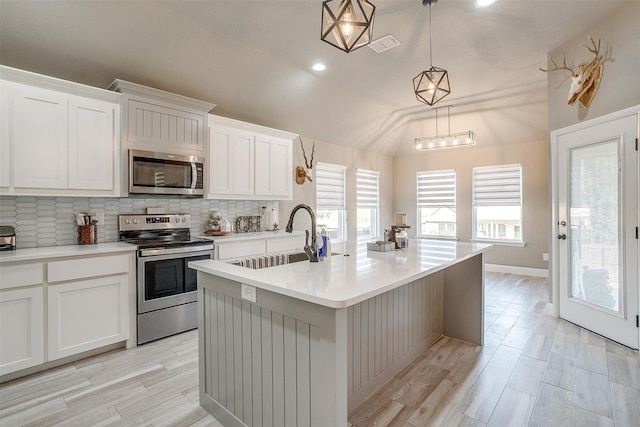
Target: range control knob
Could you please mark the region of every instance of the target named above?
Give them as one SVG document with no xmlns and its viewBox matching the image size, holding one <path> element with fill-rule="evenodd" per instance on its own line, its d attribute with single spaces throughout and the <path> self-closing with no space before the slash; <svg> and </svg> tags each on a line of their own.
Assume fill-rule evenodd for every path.
<svg viewBox="0 0 640 427">
<path fill-rule="evenodd" d="M 136 224 L 140 223 L 138 222 L 140 221 L 136 218 L 137 219 L 133 219 L 133 223 Z"/>
<path fill-rule="evenodd" d="M 180 220 L 184 223 L 186 222 L 186 218 L 184 217 Z"/>
</svg>

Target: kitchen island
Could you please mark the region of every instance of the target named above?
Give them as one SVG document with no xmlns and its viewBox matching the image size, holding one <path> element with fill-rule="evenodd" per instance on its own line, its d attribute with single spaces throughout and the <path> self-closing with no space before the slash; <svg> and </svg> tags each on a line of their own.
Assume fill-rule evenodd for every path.
<svg viewBox="0 0 640 427">
<path fill-rule="evenodd" d="M 406 249 L 389 252 L 369 252 L 365 242 L 349 242 L 333 245 L 334 256 L 319 263 L 301 262 L 254 270 L 218 261 L 205 260 L 190 263 L 198 272 L 200 388 L 200 404 L 226 426 L 346 426 L 349 413 L 444 335 L 482 345 L 484 288 L 483 254 L 491 245 L 427 240 L 416 240 Z"/>
</svg>

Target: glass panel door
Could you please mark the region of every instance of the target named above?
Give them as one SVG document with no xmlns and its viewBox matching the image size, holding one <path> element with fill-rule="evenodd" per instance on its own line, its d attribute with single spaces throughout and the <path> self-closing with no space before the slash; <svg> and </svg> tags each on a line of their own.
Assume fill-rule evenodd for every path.
<svg viewBox="0 0 640 427">
<path fill-rule="evenodd" d="M 571 278 L 571 296 L 593 305 L 620 313 L 623 295 L 619 285 L 620 269 L 620 203 L 619 184 L 620 180 L 618 164 L 619 154 L 617 141 L 613 140 L 571 149 L 569 172 L 569 207 Z"/>
<path fill-rule="evenodd" d="M 638 224 L 638 152 L 634 149 L 638 130 L 637 113 L 610 119 L 599 119 L 552 134 L 554 174 L 554 188 L 558 197 L 554 202 L 556 213 L 553 272 L 557 281 L 559 314 L 561 318 L 635 349 L 639 343 L 639 331 L 636 325 L 639 304 L 638 295 L 638 240 L 636 236 Z"/>
</svg>

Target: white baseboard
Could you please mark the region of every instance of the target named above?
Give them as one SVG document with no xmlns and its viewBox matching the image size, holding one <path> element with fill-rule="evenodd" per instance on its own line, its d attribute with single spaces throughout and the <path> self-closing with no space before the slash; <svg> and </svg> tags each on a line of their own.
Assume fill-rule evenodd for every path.
<svg viewBox="0 0 640 427">
<path fill-rule="evenodd" d="M 522 275 L 538 277 L 543 277 L 548 278 L 549 274 L 548 269 L 543 269 L 523 267 L 502 265 L 496 264 L 485 264 L 485 271 Z"/>
</svg>

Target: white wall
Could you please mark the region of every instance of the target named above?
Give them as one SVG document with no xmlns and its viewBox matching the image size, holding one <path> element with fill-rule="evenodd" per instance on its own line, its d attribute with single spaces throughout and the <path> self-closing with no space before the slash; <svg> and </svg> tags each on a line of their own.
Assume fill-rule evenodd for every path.
<svg viewBox="0 0 640 427">
<path fill-rule="evenodd" d="M 570 82 L 565 71 L 548 72 L 548 99 L 549 131 L 554 130 L 629 107 L 640 104 L 640 2 L 632 2 L 626 4 L 613 14 L 604 18 L 597 24 L 560 45 L 549 53 L 556 63 L 561 63 L 565 52 L 568 63 L 576 68 L 578 64 L 587 62 L 594 56 L 580 45 L 590 45 L 589 34 L 596 42 L 601 38 L 601 52 L 605 58 L 603 75 L 599 89 L 587 110 L 576 102 L 572 107 L 567 105 Z"/>
<path fill-rule="evenodd" d="M 417 153 L 409 156 L 394 158 L 395 179 L 394 186 L 396 211 L 406 212 L 408 224 L 412 225 L 411 235 L 415 235 L 417 226 L 416 183 L 416 172 L 452 169 L 456 171 L 457 202 L 456 217 L 457 238 L 462 241 L 469 241 L 472 236 L 472 168 L 478 166 L 488 166 L 506 164 L 522 164 L 523 172 L 523 238 L 526 243 L 526 247 L 496 246 L 487 253 L 485 259 L 487 263 L 522 267 L 546 269 L 549 263 L 542 260 L 542 254 L 548 251 L 549 210 L 548 197 L 548 141 L 534 141 L 498 146 L 483 147 L 479 145 L 475 147 Z"/>
<path fill-rule="evenodd" d="M 380 171 L 380 225 L 382 229 L 390 227 L 393 217 L 393 183 L 394 179 L 393 166 L 393 161 L 391 157 L 372 153 L 328 142 L 316 141 L 314 160 L 314 177 L 316 161 L 347 166 L 346 174 L 347 186 L 346 190 L 347 206 L 347 240 L 356 240 L 356 169 L 358 168 Z M 293 208 L 298 204 L 303 203 L 309 205 L 315 212 L 316 208 L 315 178 L 313 182 L 306 182 L 302 185 L 294 184 L 292 201 L 280 202 L 280 228 L 284 229 Z M 301 230 L 310 229 L 310 218 L 305 212 L 298 212 L 295 217 L 294 230 Z M 305 164 L 300 141 L 296 140 L 293 147 L 293 153 L 294 171 L 296 166 Z M 302 136 L 304 143 L 307 159 L 311 160 L 311 151 L 314 139 Z"/>
</svg>

